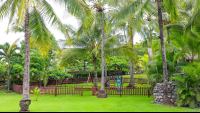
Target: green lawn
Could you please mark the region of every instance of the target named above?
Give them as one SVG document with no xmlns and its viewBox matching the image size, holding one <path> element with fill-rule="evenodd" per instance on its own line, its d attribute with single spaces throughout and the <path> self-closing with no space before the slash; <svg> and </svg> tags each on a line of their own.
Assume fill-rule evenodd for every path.
<svg viewBox="0 0 200 113">
<path fill-rule="evenodd" d="M 138 74 L 134 75 L 134 78 L 147 78 L 147 77 L 146 73 L 142 73 L 144 74 Z M 123 77 L 131 78 L 130 77 L 130 75 L 123 75 Z"/>
<path fill-rule="evenodd" d="M 121 96 L 123 97 L 118 96 L 114 96 L 108 95 L 108 98 L 102 99 L 100 99 L 95 96 L 91 96 L 91 91 L 85 91 L 83 95 L 84 96 L 75 95 L 77 96 L 72 96 L 60 95 L 56 97 L 52 95 L 39 95 L 38 100 L 39 101 L 35 101 L 35 98 L 33 94 L 30 95 L 30 100 L 31 98 L 32 102 L 30 106 L 30 111 L 33 112 L 85 112 L 104 112 L 108 111 L 113 112 L 199 112 L 200 110 L 198 109 L 191 109 L 180 107 L 168 107 L 163 105 L 155 104 L 150 104 L 151 101 L 153 101 L 153 96 L 149 97 L 145 96 Z M 0 105 L 0 112 L 17 112 L 20 110 L 19 103 L 22 97 L 22 95 L 14 93 L 8 93 L 8 94 L 3 91 L 0 91 L 0 100 L 1 98 Z"/>
<path fill-rule="evenodd" d="M 87 85 L 87 83 L 82 83 L 78 84 L 67 84 L 67 86 L 72 86 L 72 87 L 77 85 Z M 140 85 L 142 84 L 135 84 L 136 87 L 148 87 L 148 85 L 146 84 Z M 121 86 L 125 87 L 129 85 L 129 83 L 125 83 Z M 93 83 L 88 83 L 88 87 L 92 87 L 93 85 Z M 117 82 L 114 86 L 114 84 L 111 84 L 111 88 L 112 87 L 116 86 L 117 88 Z M 102 86 L 101 85 L 100 81 L 99 83 L 98 81 L 98 87 Z M 66 86 L 64 84 L 62 85 L 56 85 L 59 86 Z M 85 87 L 87 86 L 83 86 Z"/>
</svg>

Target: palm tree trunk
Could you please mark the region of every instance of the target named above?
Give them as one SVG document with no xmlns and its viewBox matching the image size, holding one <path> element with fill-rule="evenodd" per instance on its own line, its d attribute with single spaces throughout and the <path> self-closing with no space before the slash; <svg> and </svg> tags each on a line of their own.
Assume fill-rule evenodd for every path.
<svg viewBox="0 0 200 113">
<path fill-rule="evenodd" d="M 104 58 L 105 64 L 104 62 L 105 66 L 104 65 L 105 69 L 105 84 L 104 82 L 106 88 L 108 85 L 106 82 L 107 80 L 107 71 L 106 60 Z"/>
<path fill-rule="evenodd" d="M 95 57 L 93 57 L 93 61 L 95 70 L 94 81 L 94 86 L 97 87 L 98 87 L 97 82 L 97 58 Z"/>
<path fill-rule="evenodd" d="M 171 102 L 168 97 L 168 76 L 167 67 L 166 54 L 165 49 L 164 34 L 163 26 L 162 17 L 161 2 L 161 0 L 157 0 L 158 10 L 159 24 L 160 32 L 161 46 L 162 54 L 163 70 L 163 74 L 164 88 L 163 87 L 164 97 L 163 104 L 171 104 Z"/>
<path fill-rule="evenodd" d="M 104 82 L 105 78 L 104 74 L 105 72 L 105 63 L 104 59 L 105 61 L 104 54 L 104 41 L 105 37 L 104 30 L 104 25 L 102 12 L 103 11 L 99 12 L 101 18 L 102 30 L 102 70 L 101 83 L 101 90 L 105 91 L 103 90 L 105 90 L 105 85 L 104 87 L 105 80 Z"/>
<path fill-rule="evenodd" d="M 29 44 L 30 40 L 29 23 L 29 10 L 27 9 L 25 21 L 25 61 L 24 70 L 23 85 L 23 95 L 22 100 L 26 100 L 29 99 L 29 80 L 30 82 L 29 75 L 30 59 L 30 51 L 29 47 L 30 48 Z"/>
<path fill-rule="evenodd" d="M 171 42 L 169 38 L 170 36 L 170 28 L 167 28 L 168 40 L 168 44 L 171 44 Z"/>
<path fill-rule="evenodd" d="M 130 61 L 129 65 L 130 63 L 130 72 L 131 70 L 130 77 L 130 81 L 128 86 L 126 87 L 134 87 L 134 62 L 132 61 Z M 130 36 L 131 40 L 131 44 L 132 48 L 134 48 L 134 44 L 133 37 L 132 28 L 130 28 L 131 30 L 131 38 Z"/>
<path fill-rule="evenodd" d="M 29 82 L 30 82 L 29 74 L 30 60 L 30 44 L 29 46 L 30 38 L 29 23 L 29 7 L 28 9 L 29 5 L 29 0 L 27 0 L 26 3 L 26 8 L 25 23 L 25 60 L 24 69 L 23 84 L 23 90 L 22 101 L 21 99 L 20 104 L 21 110 L 19 111 L 29 111 L 29 108 L 24 107 L 27 102 L 29 103 L 28 106 L 30 105 L 31 101 L 29 98 L 29 92 L 30 92 L 29 90 L 30 86 Z"/>
<path fill-rule="evenodd" d="M 8 92 L 10 88 L 10 69 L 9 71 L 10 63 L 10 59 L 8 62 Z"/>
<path fill-rule="evenodd" d="M 102 16 L 103 8 L 101 7 L 99 7 L 98 11 L 100 15 L 101 19 L 102 31 L 102 68 L 101 83 L 101 90 L 99 91 L 98 98 L 107 98 L 107 94 L 105 92 L 105 84 L 104 86 L 105 80 L 105 76 L 104 75 L 105 71 L 104 67 L 105 69 L 105 63 L 104 59 L 105 61 L 104 52 L 104 43 L 105 35 L 104 28 L 103 15 Z"/>
</svg>

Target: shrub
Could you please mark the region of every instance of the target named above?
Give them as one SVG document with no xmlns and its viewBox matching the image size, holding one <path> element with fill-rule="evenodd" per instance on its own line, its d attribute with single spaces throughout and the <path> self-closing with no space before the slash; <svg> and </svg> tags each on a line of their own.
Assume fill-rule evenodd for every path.
<svg viewBox="0 0 200 113">
<path fill-rule="evenodd" d="M 35 91 L 31 91 L 36 97 L 36 102 L 38 97 L 38 96 L 40 92 L 40 91 L 36 86 L 34 90 Z"/>
<path fill-rule="evenodd" d="M 69 73 L 59 70 L 52 70 L 47 73 L 50 74 L 49 79 L 58 79 L 56 80 L 61 79 L 67 78 L 71 78 L 74 76 L 71 74 L 67 74 Z"/>
<path fill-rule="evenodd" d="M 82 73 L 78 73 L 74 74 L 74 78 L 88 77 L 89 75 L 89 73 L 84 73 L 86 72 Z M 103 73 L 101 71 L 97 71 L 97 77 L 101 77 L 101 73 Z M 95 73 L 96 72 L 92 71 L 90 76 L 93 77 L 94 77 Z M 126 71 L 121 72 L 124 74 L 122 75 L 125 75 L 129 72 Z M 109 71 L 112 72 L 116 72 L 113 70 Z"/>
<path fill-rule="evenodd" d="M 196 63 L 193 63 L 183 68 L 183 71 L 184 75 L 179 75 L 171 78 L 171 80 L 176 80 L 175 85 L 178 86 L 177 91 L 177 104 L 178 106 L 182 106 L 186 107 L 189 106 L 191 108 L 200 107 L 200 64 Z"/>
</svg>

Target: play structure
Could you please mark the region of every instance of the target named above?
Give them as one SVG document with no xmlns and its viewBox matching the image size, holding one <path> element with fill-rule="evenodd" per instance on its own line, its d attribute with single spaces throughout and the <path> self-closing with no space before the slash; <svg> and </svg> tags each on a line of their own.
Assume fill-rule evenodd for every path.
<svg viewBox="0 0 200 113">
<path fill-rule="evenodd" d="M 106 79 L 105 86 L 114 86 L 116 85 L 114 84 L 118 82 L 116 81 L 117 79 L 118 78 L 122 78 L 123 72 L 121 71 L 117 72 L 108 72 L 107 81 Z M 111 84 L 112 84 L 113 85 L 111 85 Z"/>
<path fill-rule="evenodd" d="M 91 77 L 91 71 L 73 71 L 71 72 L 67 72 L 70 74 L 83 73 L 89 73 L 88 77 L 87 78 L 87 86 L 90 79 L 91 80 L 92 80 L 93 83 L 92 75 Z M 68 79 L 70 78 L 64 78 L 62 81 L 61 85 L 64 84 L 65 84 L 69 83 L 69 80 L 73 81 L 71 82 L 72 84 L 74 80 L 75 81 L 77 79 L 73 78 Z M 79 82 L 78 80 L 77 82 Z"/>
</svg>

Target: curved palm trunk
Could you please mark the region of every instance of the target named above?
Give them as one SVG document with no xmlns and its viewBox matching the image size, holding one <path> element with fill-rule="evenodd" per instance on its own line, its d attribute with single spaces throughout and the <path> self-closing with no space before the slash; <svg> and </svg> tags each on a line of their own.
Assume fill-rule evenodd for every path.
<svg viewBox="0 0 200 113">
<path fill-rule="evenodd" d="M 29 10 L 27 7 L 26 11 L 25 20 L 25 60 L 24 69 L 23 84 L 23 90 L 22 101 L 21 99 L 20 104 L 21 110 L 19 111 L 29 111 L 29 107 L 27 107 L 26 108 L 25 103 L 29 105 L 28 106 L 30 105 L 31 101 L 29 98 L 29 91 L 30 93 L 29 84 L 30 80 L 29 75 L 30 57 L 30 44 L 29 46 L 30 38 L 29 23 Z M 30 1 L 26 1 L 28 2 Z M 28 7 L 28 3 L 27 4 Z"/>
<path fill-rule="evenodd" d="M 98 87 L 97 82 L 97 58 L 95 57 L 93 57 L 93 61 L 95 70 L 94 81 L 94 86 L 97 87 Z"/>
<path fill-rule="evenodd" d="M 164 98 L 163 103 L 166 104 L 171 104 L 171 102 L 168 97 L 168 76 L 167 67 L 166 54 L 165 49 L 164 34 L 163 26 L 162 17 L 161 2 L 161 0 L 157 0 L 158 11 L 159 23 L 160 32 L 161 46 L 162 54 L 163 70 L 163 76 L 164 86 L 163 90 L 164 94 Z"/>
<path fill-rule="evenodd" d="M 104 28 L 103 15 L 102 16 L 103 8 L 101 7 L 99 7 L 98 11 L 100 15 L 101 19 L 102 31 L 102 68 L 101 83 L 101 90 L 99 91 L 98 98 L 107 98 L 107 95 L 105 91 L 105 84 L 104 86 L 105 80 L 105 75 L 104 77 L 105 69 L 105 64 L 104 49 L 104 43 L 105 35 Z"/>
<path fill-rule="evenodd" d="M 10 88 L 10 69 L 9 71 L 10 65 L 10 59 L 8 62 L 8 92 Z"/>
</svg>

